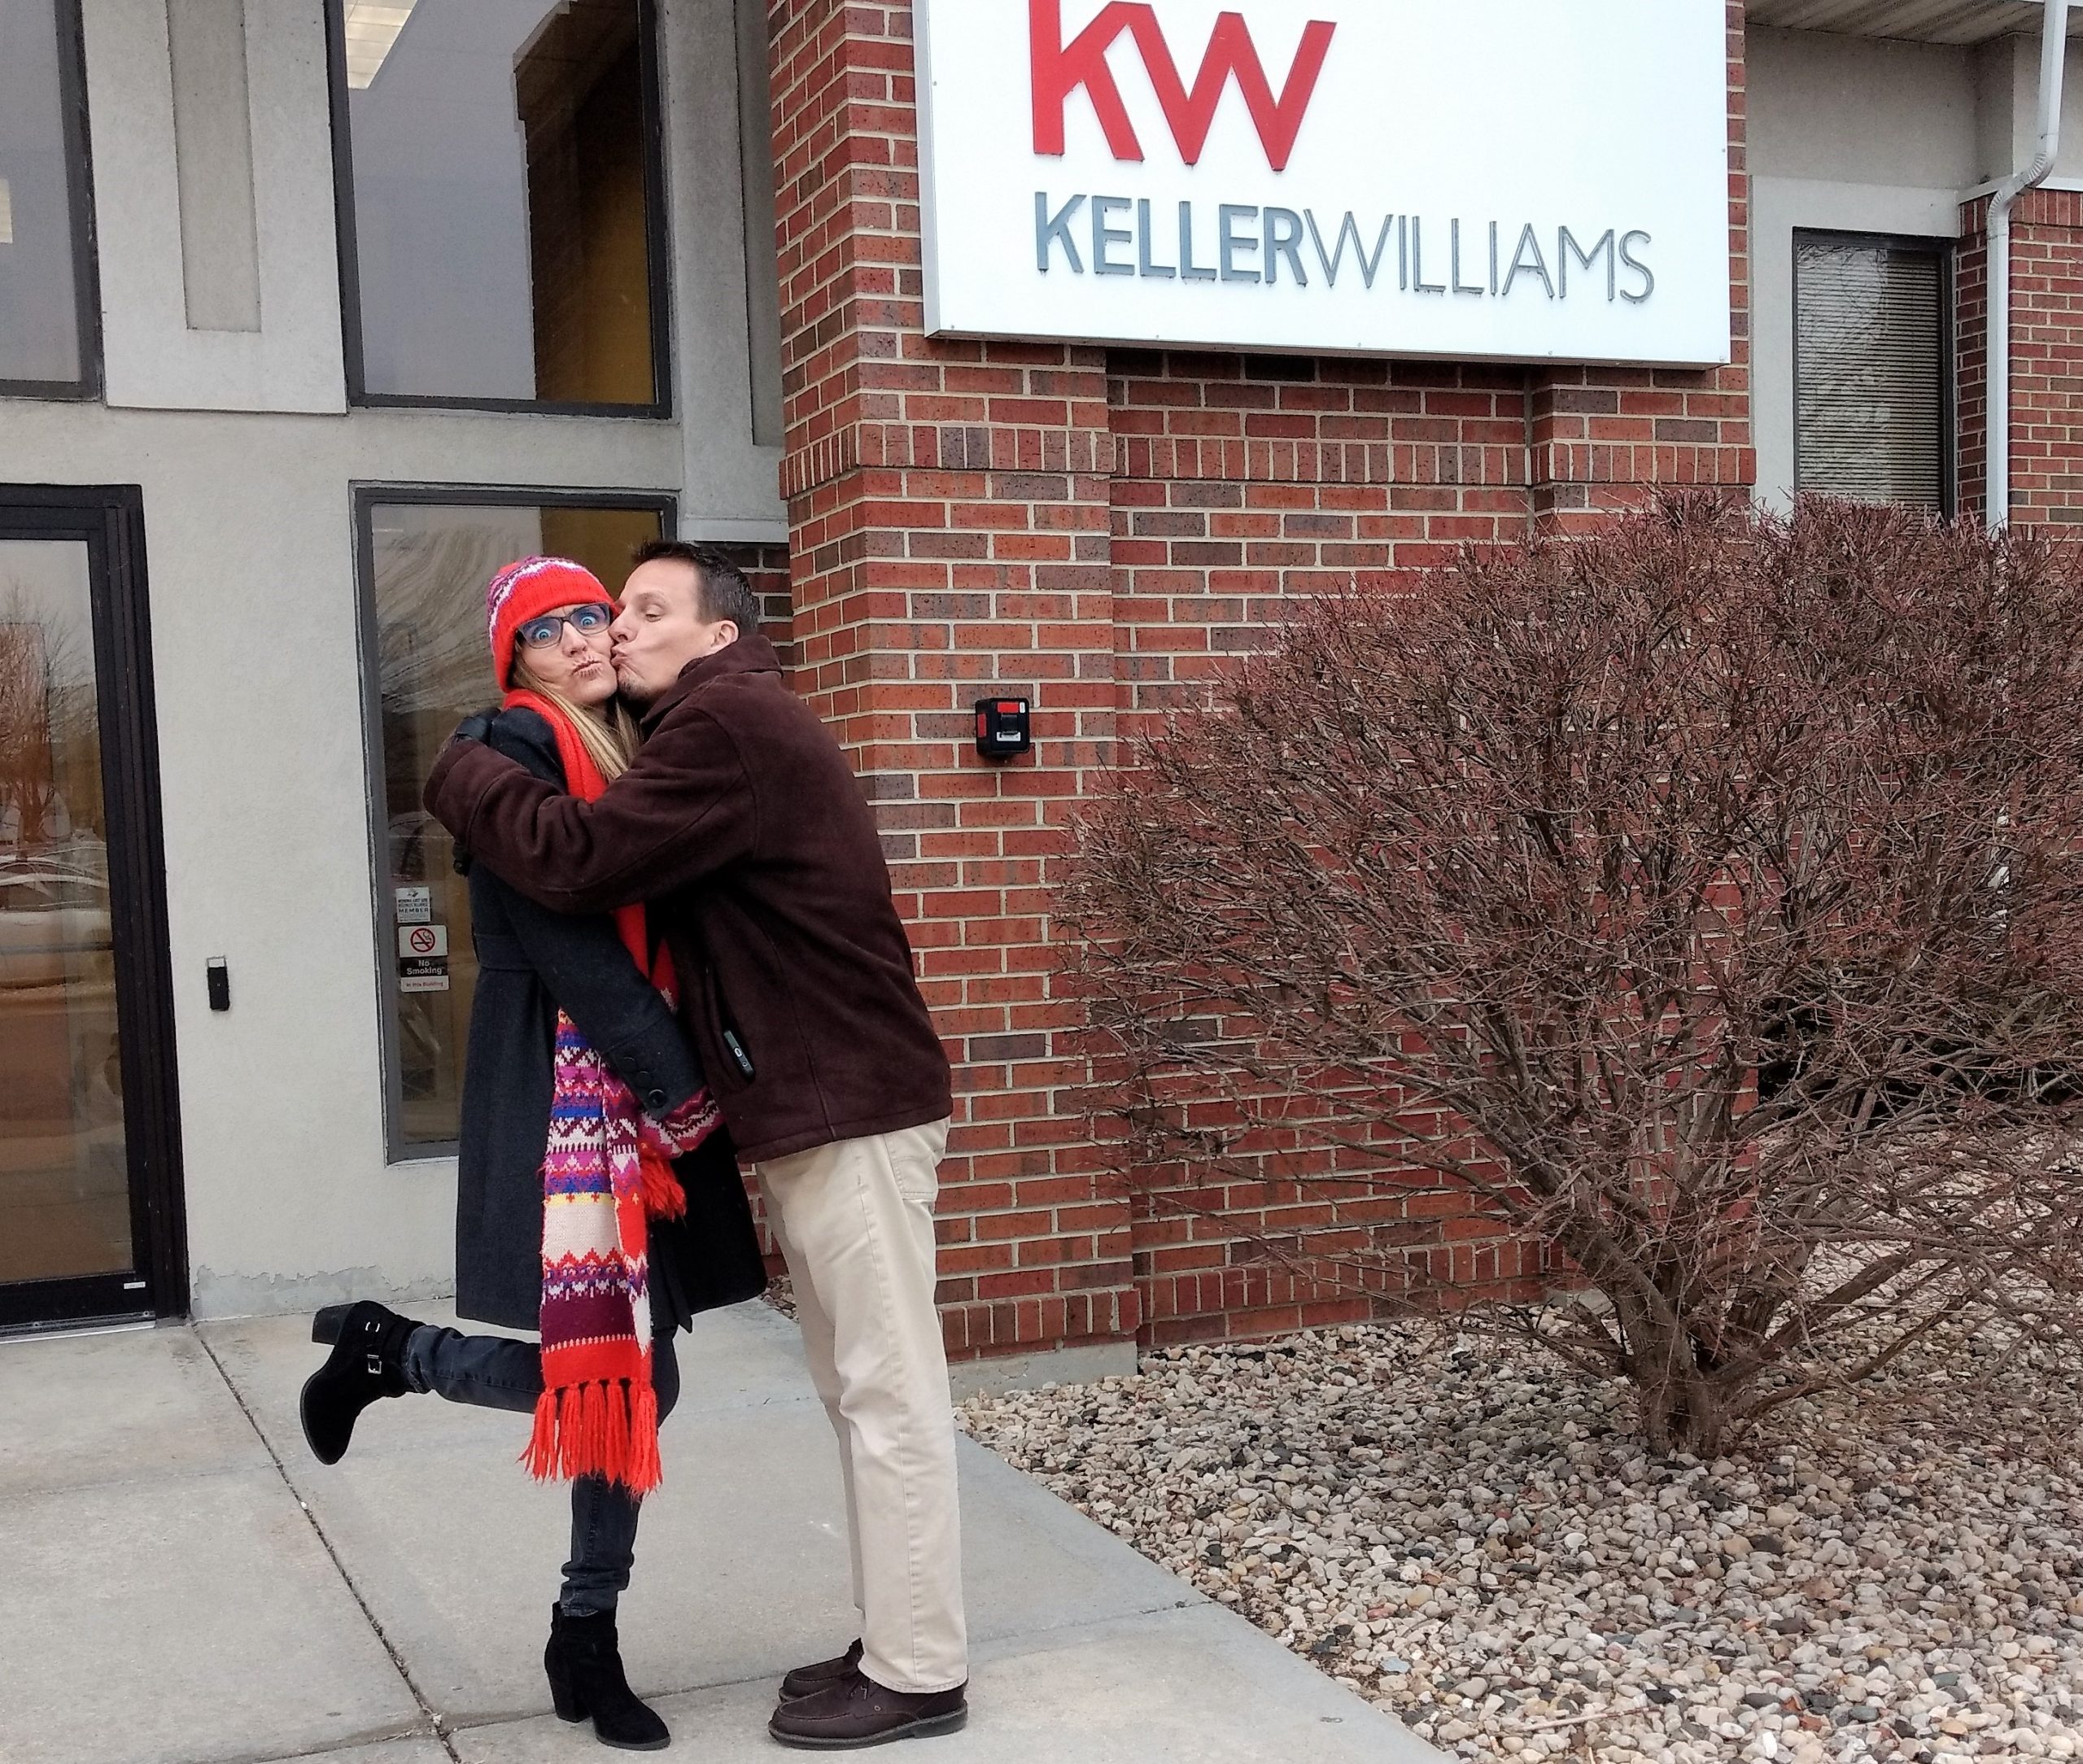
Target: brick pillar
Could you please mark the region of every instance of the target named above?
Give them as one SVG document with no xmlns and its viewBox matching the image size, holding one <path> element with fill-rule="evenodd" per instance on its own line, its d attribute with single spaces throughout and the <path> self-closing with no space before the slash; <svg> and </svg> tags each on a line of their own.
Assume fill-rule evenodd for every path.
<svg viewBox="0 0 2083 1764">
<path fill-rule="evenodd" d="M 2083 282 L 2076 273 L 2083 255 L 2083 192 L 2040 189 L 2026 192 L 2013 210 L 2011 273 L 2011 518 L 2019 523 L 2070 525 L 2083 522 L 2083 408 L 2076 398 L 2079 376 L 2083 376 Z M 1986 517 L 1989 264 L 1986 198 L 1965 207 L 1955 275 L 1959 504 L 1963 511 Z"/>
<path fill-rule="evenodd" d="M 1535 371 L 1529 378 L 1527 412 L 1531 514 L 1536 522 L 1572 527 L 1641 504 L 1651 485 L 1716 487 L 1746 493 L 1756 482 L 1757 466 L 1750 428 L 1750 345 L 1745 0 L 1727 0 L 1730 199 L 1733 360 L 1712 373 L 1593 368 Z"/>
<path fill-rule="evenodd" d="M 1080 1111 L 1075 1007 L 1063 997 L 1050 886 L 1071 841 L 1070 814 L 1111 754 L 1115 711 L 1108 480 L 1114 464 L 1103 353 L 1075 347 L 941 343 L 924 336 L 910 0 L 773 0 L 770 11 L 788 432 L 784 489 L 790 509 L 797 685 L 838 734 L 875 805 L 926 992 L 957 1070 L 957 1116 L 941 1208 L 943 1312 L 950 1352 L 967 1356 L 1132 1342 L 1138 1323 L 1126 1197 L 1111 1189 Z M 995 768 L 975 753 L 972 701 L 999 690 L 1033 697 L 1037 753 Z"/>
<path fill-rule="evenodd" d="M 1525 369 L 937 343 L 924 338 L 910 0 L 771 0 L 797 683 L 839 733 L 876 804 L 927 990 L 958 1068 L 958 1123 L 941 1212 L 945 1310 L 951 1350 L 972 1355 L 1081 1344 L 1260 1331 L 1366 1313 L 1367 1302 L 1312 1290 L 1267 1264 L 1223 1222 L 1190 1218 L 1146 1195 L 1134 1207 L 1107 1180 L 1076 1095 L 1085 1073 L 1050 902 L 1076 803 L 1092 789 L 1117 735 L 1177 703 L 1269 635 L 1288 597 L 1448 561 L 1464 541 L 1518 538 L 1533 519 L 1572 523 L 1636 501 L 1653 482 L 1749 486 L 1756 477 L 1750 441 L 1741 3 L 1729 5 L 1736 362 L 1714 373 Z M 1392 1226 L 1462 1282 L 1517 1282 L 1532 1270 L 1428 1178 L 1357 1220 Z M 1035 696 L 1040 753 L 1007 771 L 987 770 L 970 745 L 970 700 L 998 688 Z M 1285 1177 L 1225 1197 L 1270 1227 L 1321 1225 L 1320 1202 Z"/>
<path fill-rule="evenodd" d="M 1954 273 L 1956 441 L 1955 445 L 1956 499 L 1959 513 L 1986 521 L 1989 264 L 1987 227 L 1989 203 L 1986 198 L 1963 206 Z"/>
</svg>

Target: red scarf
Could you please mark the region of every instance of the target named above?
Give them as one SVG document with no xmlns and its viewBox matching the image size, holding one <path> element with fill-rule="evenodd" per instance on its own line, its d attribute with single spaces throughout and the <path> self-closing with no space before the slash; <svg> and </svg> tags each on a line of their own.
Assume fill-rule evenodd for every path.
<svg viewBox="0 0 2083 1764">
<path fill-rule="evenodd" d="M 504 701 L 504 709 L 528 709 L 542 717 L 549 725 L 556 741 L 568 792 L 590 804 L 605 793 L 607 784 L 567 712 L 548 698 L 526 689 L 509 690 Z M 654 958 L 649 949 L 646 909 L 640 902 L 616 910 L 614 915 L 620 936 L 640 972 L 646 973 L 670 1002 L 676 1000 L 676 985 L 669 954 L 662 944 Z"/>
<path fill-rule="evenodd" d="M 539 1315 L 544 1386 L 524 1462 L 538 1478 L 601 1475 L 642 1495 L 660 1481 L 656 1400 L 651 1382 L 648 1239 L 650 1217 L 683 1216 L 687 1199 L 664 1155 L 641 1141 L 635 1095 L 560 1010 L 556 1042 L 549 1132 L 544 1165 L 543 1279 Z M 543 717 L 554 734 L 569 792 L 584 801 L 598 801 L 607 785 L 566 710 L 538 693 L 517 690 L 506 695 L 506 709 L 527 709 Z M 617 928 L 633 960 L 670 1000 L 674 977 L 666 953 L 650 955 L 645 909 L 638 904 L 616 911 Z"/>
</svg>

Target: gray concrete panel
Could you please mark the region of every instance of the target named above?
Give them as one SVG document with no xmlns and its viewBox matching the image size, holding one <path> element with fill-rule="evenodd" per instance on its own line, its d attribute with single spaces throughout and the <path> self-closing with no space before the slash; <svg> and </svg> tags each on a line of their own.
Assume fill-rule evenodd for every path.
<svg viewBox="0 0 2083 1764">
<path fill-rule="evenodd" d="M 0 1430 L 0 1503 L 33 1493 L 229 1469 L 267 1469 L 268 1454 L 197 1338 L 186 1329 L 162 1328 L 120 1333 L 24 1338 L 0 1352 L 0 1411 L 9 1421 Z"/>
<path fill-rule="evenodd" d="M 0 1497 L 0 1634 L 6 1635 L 6 1694 L 0 1696 L 0 1757 L 9 1764 L 209 1764 L 209 1761 L 276 1757 L 410 1732 L 421 1723 L 419 1708 L 280 1477 L 270 1468 Z"/>
<path fill-rule="evenodd" d="M 1038 1389 L 1050 1385 L 1094 1382 L 1111 1376 L 1133 1376 L 1138 1369 L 1138 1353 L 1135 1341 L 1128 1339 L 1059 1348 L 1036 1353 L 994 1356 L 987 1360 L 957 1362 L 950 1367 L 951 1387 L 959 1401 L 978 1395 Z"/>
<path fill-rule="evenodd" d="M 972 1720 L 963 1732 L 932 1741 L 931 1764 L 1267 1764 L 1271 1759 L 1332 1764 L 1435 1764 L 1439 1756 L 1395 1722 L 1344 1692 L 1227 1611 L 1206 1606 L 1022 1638 L 980 1648 L 972 1682 Z M 714 1764 L 769 1764 L 780 1754 L 764 1730 L 774 1704 L 771 1683 L 733 1685 L 666 1700 L 657 1706 L 674 1731 L 675 1749 Z M 463 1764 L 579 1764 L 598 1754 L 589 1729 L 548 1718 L 463 1730 L 452 1736 Z"/>
<path fill-rule="evenodd" d="M 254 198 L 254 155 L 246 52 L 247 20 L 243 0 L 168 0 L 166 14 L 177 159 L 182 269 L 187 322 L 190 330 L 258 332 L 261 326 L 259 249 Z"/>
<path fill-rule="evenodd" d="M 277 0 L 240 9 L 232 45 L 240 58 L 234 93 L 224 68 L 186 66 L 187 91 L 177 81 L 164 0 L 86 0 L 83 7 L 107 400 L 111 406 L 336 414 L 346 408 L 323 15 L 319 0 Z M 216 300 L 192 312 L 183 265 L 199 249 L 251 253 L 237 279 L 250 284 L 251 321 L 217 329 L 236 315 Z M 184 203 L 183 171 L 217 186 L 211 204 Z M 191 125 L 212 86 L 223 93 L 218 115 L 199 138 Z M 226 226 L 226 207 L 247 212 L 243 226 Z M 184 98 L 189 114 L 177 131 L 177 104 Z M 107 474 L 120 482 L 136 478 L 136 470 Z M 184 222 L 204 236 L 185 242 Z"/>
<path fill-rule="evenodd" d="M 438 1740 L 430 1736 L 382 1742 L 351 1749 L 268 1760 L 266 1764 L 450 1764 L 450 1755 Z"/>
<path fill-rule="evenodd" d="M 590 1731 L 551 1718 L 539 1655 L 566 1542 L 566 1490 L 533 1485 L 516 1464 L 520 1418 L 472 1413 L 430 1398 L 381 1404 L 374 1416 L 396 1426 L 331 1469 L 311 1461 L 295 1428 L 294 1392 L 318 1356 L 293 1319 L 212 1328 L 210 1343 L 283 1459 L 274 1466 L 194 1335 L 177 1330 L 0 1344 L 0 1395 L 58 1442 L 0 1461 L 1 1635 L 7 1635 L 0 1747 L 4 1764 L 234 1764 L 317 1757 L 326 1764 L 439 1764 L 426 1705 L 456 1725 L 456 1756 L 477 1764 L 600 1756 Z M 977 1714 L 971 1731 L 940 1744 L 936 1759 L 1047 1759 L 1050 1764 L 1236 1764 L 1270 1757 L 1407 1764 L 1435 1757 L 1390 1721 L 966 1439 L 961 1451 Z M 763 1729 L 780 1673 L 842 1646 L 851 1628 L 834 1447 L 785 1321 L 752 1308 L 703 1320 L 684 1406 L 667 1426 L 668 1485 L 651 1504 L 622 1627 L 631 1677 L 700 1755 L 723 1761 L 775 1756 Z M 81 1414 L 59 1426 L 61 1393 Z"/>
<path fill-rule="evenodd" d="M 547 1701 L 539 1657 L 569 1542 L 567 1488 L 535 1484 L 517 1461 L 526 1437 L 526 1418 L 418 1397 L 381 1402 L 365 1414 L 347 1459 L 330 1469 L 311 1458 L 295 1417 L 296 1391 L 322 1356 L 301 1319 L 264 1319 L 209 1326 L 211 1344 L 421 1691 L 445 1718 L 480 1720 L 535 1711 Z M 683 1396 L 662 1431 L 667 1483 L 646 1505 L 635 1583 L 623 1607 L 624 1652 L 633 1682 L 647 1695 L 779 1672 L 806 1647 L 828 1653 L 845 1641 L 851 1605 L 835 1452 L 828 1425 L 810 1390 L 793 1325 L 761 1304 L 704 1317 L 679 1343 Z M 427 1321 L 454 1322 L 446 1306 L 416 1311 Z"/>
<path fill-rule="evenodd" d="M 632 1682 L 646 1696 L 779 1674 L 794 1663 L 838 1652 L 854 1630 L 835 1447 L 821 1409 L 800 1405 L 674 1418 L 666 1429 L 667 1484 L 647 1503 L 634 1584 L 622 1606 L 622 1644 Z M 566 1489 L 534 1484 L 514 1461 L 521 1429 L 496 1450 L 468 1443 L 351 1456 L 331 1470 L 306 1461 L 291 1465 L 290 1476 L 421 1692 L 445 1718 L 477 1722 L 539 1708 L 545 1696 L 539 1659 L 569 1541 Z M 962 1445 L 966 1571 L 972 1636 L 980 1642 L 1198 1601 L 1199 1596 L 972 1443 Z"/>
<path fill-rule="evenodd" d="M 515 1461 L 526 1439 L 525 1419 L 416 1397 L 380 1403 L 365 1414 L 348 1458 L 330 1469 L 311 1459 L 295 1419 L 295 1391 L 321 1355 L 293 1319 L 211 1325 L 208 1338 L 415 1681 L 445 1718 L 478 1721 L 529 1711 L 544 1700 L 539 1657 L 569 1539 L 567 1492 L 532 1482 Z M 762 1305 L 708 1316 L 680 1343 L 684 1395 L 662 1431 L 667 1482 L 646 1505 L 634 1584 L 623 1607 L 623 1647 L 633 1683 L 648 1695 L 771 1676 L 845 1646 L 854 1625 L 836 1442 L 810 1386 L 793 1325 Z M 980 1641 L 1199 1601 L 1199 1594 L 966 1439 L 959 1443 L 972 1636 Z"/>
<path fill-rule="evenodd" d="M 569 1543 L 568 1489 L 534 1483 L 515 1461 L 518 1429 L 510 1450 L 459 1445 L 349 1458 L 333 1470 L 308 1465 L 292 1470 L 299 1492 L 347 1565 L 357 1591 L 425 1696 L 445 1719 L 479 1721 L 543 1709 L 548 1701 L 540 1658 Z M 799 1408 L 752 1417 L 718 1416 L 704 1451 L 689 1452 L 685 1437 L 666 1443 L 668 1483 L 646 1504 L 634 1583 L 622 1607 L 622 1648 L 632 1683 L 646 1696 L 779 1671 L 804 1648 L 829 1654 L 851 1635 L 845 1542 L 838 1524 L 838 1482 L 822 1414 Z"/>
</svg>

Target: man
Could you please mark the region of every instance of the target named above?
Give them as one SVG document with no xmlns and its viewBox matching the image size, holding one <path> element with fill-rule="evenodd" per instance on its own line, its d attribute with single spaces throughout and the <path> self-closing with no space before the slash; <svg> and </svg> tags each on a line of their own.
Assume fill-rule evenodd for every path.
<svg viewBox="0 0 2083 1764">
<path fill-rule="evenodd" d="M 743 1159 L 753 1168 L 791 1275 L 812 1378 L 839 1439 L 861 1637 L 844 1657 L 789 1673 L 769 1731 L 783 1743 L 832 1749 L 958 1728 L 965 1721 L 967 1668 L 952 1414 L 935 1296 L 933 1202 L 952 1110 L 949 1066 L 922 997 L 871 815 L 841 752 L 815 716 L 787 687 L 746 579 L 725 557 L 701 546 L 661 541 L 641 550 L 614 627 L 615 668 L 625 696 L 640 706 L 646 743 L 630 770 L 591 805 L 556 789 L 459 731 L 430 775 L 425 803 L 477 859 L 544 906 L 579 914 L 644 902 L 669 943 L 682 995 L 679 1008 Z"/>
</svg>

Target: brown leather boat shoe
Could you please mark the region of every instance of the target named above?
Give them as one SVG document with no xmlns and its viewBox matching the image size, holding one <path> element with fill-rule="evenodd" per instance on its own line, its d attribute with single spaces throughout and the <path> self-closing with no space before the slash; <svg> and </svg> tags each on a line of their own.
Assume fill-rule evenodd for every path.
<svg viewBox="0 0 2083 1764">
<path fill-rule="evenodd" d="M 859 1668 L 863 1652 L 863 1643 L 857 1638 L 841 1657 L 793 1669 L 784 1679 L 779 1688 L 779 1701 L 792 1701 L 827 1688 L 830 1684 L 845 1679 Z"/>
<path fill-rule="evenodd" d="M 909 1693 L 888 1689 L 856 1670 L 802 1697 L 780 1704 L 770 1722 L 769 1734 L 784 1746 L 811 1749 L 852 1749 L 906 1739 L 951 1733 L 961 1729 L 967 1721 L 966 1684 L 936 1693 Z"/>
</svg>

